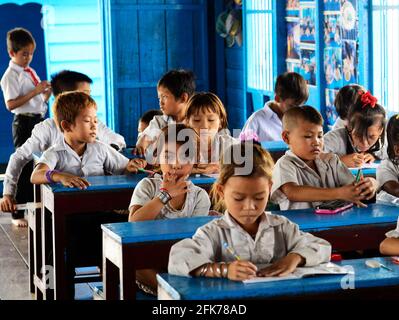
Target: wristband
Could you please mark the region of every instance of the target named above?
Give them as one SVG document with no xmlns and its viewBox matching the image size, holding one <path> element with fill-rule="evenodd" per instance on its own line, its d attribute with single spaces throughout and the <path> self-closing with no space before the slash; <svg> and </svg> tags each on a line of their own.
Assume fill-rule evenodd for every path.
<svg viewBox="0 0 399 320">
<path fill-rule="evenodd" d="M 164 205 L 166 205 L 172 198 L 168 192 L 164 191 L 160 191 L 157 196 Z"/>
<path fill-rule="evenodd" d="M 60 172 L 61 171 L 55 170 L 47 170 L 45 174 L 46 180 L 47 178 L 48 183 L 55 183 L 55 182 L 52 178 L 52 174 Z"/>
</svg>

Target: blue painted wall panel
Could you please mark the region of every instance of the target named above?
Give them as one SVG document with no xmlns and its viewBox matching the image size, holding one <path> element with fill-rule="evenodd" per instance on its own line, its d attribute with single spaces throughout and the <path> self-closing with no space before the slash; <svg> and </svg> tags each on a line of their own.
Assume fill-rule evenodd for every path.
<svg viewBox="0 0 399 320">
<path fill-rule="evenodd" d="M 156 85 L 160 77 L 170 69 L 179 68 L 191 69 L 196 73 L 198 90 L 208 90 L 208 77 L 207 50 L 208 46 L 206 13 L 207 1 L 181 0 L 177 1 L 149 0 L 132 1 L 124 0 L 108 0 L 103 3 L 104 35 L 108 44 L 106 54 L 106 61 L 111 61 L 107 66 L 107 73 L 111 74 L 113 82 L 109 81 L 107 87 L 110 92 L 110 103 L 114 105 L 116 125 L 125 137 L 129 145 L 135 144 L 137 136 L 137 122 L 142 113 L 149 109 L 158 108 Z M 106 19 L 111 11 L 111 19 Z"/>
<path fill-rule="evenodd" d="M 41 79 L 47 79 L 46 70 L 43 28 L 39 27 L 42 18 L 41 9 L 41 5 L 32 3 L 20 6 L 15 4 L 8 4 L 0 5 L 0 69 L 1 77 L 7 68 L 10 59 L 7 52 L 6 41 L 6 34 L 8 30 L 17 27 L 23 27 L 31 31 L 36 42 L 36 50 L 31 65 L 36 71 Z M 7 163 L 10 155 L 14 150 L 11 129 L 13 116 L 11 112 L 6 109 L 3 95 L 0 90 L 0 163 Z"/>
</svg>

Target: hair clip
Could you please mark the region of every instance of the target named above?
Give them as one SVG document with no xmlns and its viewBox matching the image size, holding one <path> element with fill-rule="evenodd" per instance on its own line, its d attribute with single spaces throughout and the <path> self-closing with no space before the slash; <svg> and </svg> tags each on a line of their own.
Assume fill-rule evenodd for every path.
<svg viewBox="0 0 399 320">
<path fill-rule="evenodd" d="M 399 120 L 399 115 L 398 113 L 395 117 L 395 120 Z"/>
<path fill-rule="evenodd" d="M 241 142 L 250 141 L 258 142 L 259 144 L 259 138 L 257 134 L 251 130 L 247 130 L 247 131 L 240 132 L 239 139 Z"/>
<path fill-rule="evenodd" d="M 372 109 L 373 108 L 376 106 L 377 101 L 378 101 L 376 97 L 375 97 L 368 91 L 361 95 L 362 108 L 364 108 L 369 105 Z"/>
</svg>

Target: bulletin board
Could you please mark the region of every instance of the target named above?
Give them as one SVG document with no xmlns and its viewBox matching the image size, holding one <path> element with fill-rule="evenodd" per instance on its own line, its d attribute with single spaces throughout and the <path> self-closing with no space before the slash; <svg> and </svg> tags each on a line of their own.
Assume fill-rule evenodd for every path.
<svg viewBox="0 0 399 320">
<path fill-rule="evenodd" d="M 318 92 L 325 97 L 325 108 L 319 108 L 325 110 L 325 118 L 327 126 L 331 127 L 335 122 L 337 116 L 334 106 L 335 97 L 339 89 L 345 85 L 358 82 L 359 40 L 359 26 L 358 0 L 286 0 L 286 7 L 287 53 L 286 59 L 287 71 L 293 71 L 302 75 L 308 84 L 310 92 Z M 320 68 L 321 77 L 317 77 L 318 68 Z M 321 79 L 320 84 L 316 79 Z"/>
</svg>

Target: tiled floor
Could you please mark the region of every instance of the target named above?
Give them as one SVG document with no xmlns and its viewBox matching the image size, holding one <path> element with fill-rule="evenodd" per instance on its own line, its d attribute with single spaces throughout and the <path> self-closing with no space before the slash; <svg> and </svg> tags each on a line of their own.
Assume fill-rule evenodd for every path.
<svg viewBox="0 0 399 320">
<path fill-rule="evenodd" d="M 10 214 L 5 214 L 0 212 L 0 298 L 3 300 L 30 300 L 34 298 L 29 292 L 29 287 L 28 283 L 29 279 L 29 273 L 27 265 L 28 256 L 27 233 L 27 228 L 17 228 L 12 225 Z"/>
</svg>

